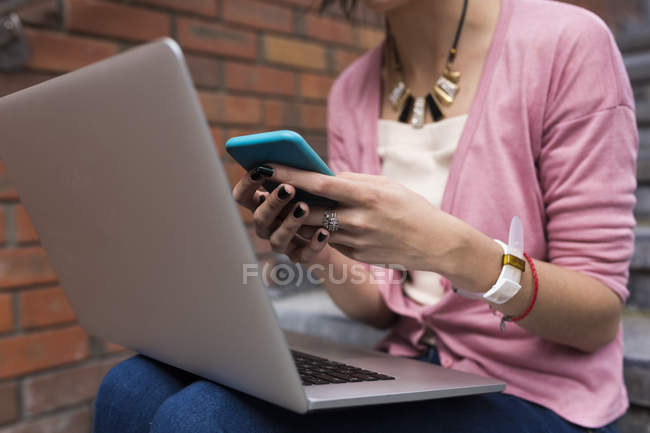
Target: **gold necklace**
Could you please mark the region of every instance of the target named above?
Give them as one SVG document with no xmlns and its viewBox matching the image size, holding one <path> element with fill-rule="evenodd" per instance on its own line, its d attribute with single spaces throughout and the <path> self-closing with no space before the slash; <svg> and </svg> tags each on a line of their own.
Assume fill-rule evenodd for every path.
<svg viewBox="0 0 650 433">
<path fill-rule="evenodd" d="M 388 94 L 388 99 L 394 111 L 400 112 L 399 122 L 409 123 L 415 128 L 421 128 L 424 124 L 427 107 L 430 111 L 435 122 L 445 117 L 438 104 L 448 107 L 453 104 L 460 89 L 459 84 L 461 73 L 452 69 L 457 53 L 457 47 L 466 14 L 468 0 L 464 0 L 461 17 L 452 46 L 449 51 L 445 68 L 442 75 L 437 79 L 432 91 L 421 97 L 415 97 L 405 83 L 402 73 L 402 69 L 394 40 L 388 31 L 384 62 L 387 67 L 395 71 L 396 81 L 392 91 Z"/>
</svg>

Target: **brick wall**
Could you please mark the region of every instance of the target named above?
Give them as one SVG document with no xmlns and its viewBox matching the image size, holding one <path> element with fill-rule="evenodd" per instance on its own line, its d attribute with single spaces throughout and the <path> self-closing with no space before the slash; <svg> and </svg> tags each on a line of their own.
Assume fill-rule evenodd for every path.
<svg viewBox="0 0 650 433">
<path fill-rule="evenodd" d="M 365 50 L 375 45 L 382 36 L 382 19 L 361 9 L 351 25 L 335 10 L 322 15 L 317 13 L 317 0 L 139 0 L 127 1 L 75 0 L 43 0 L 19 11 L 33 52 L 26 68 L 16 73 L 0 73 L 0 95 L 4 95 L 115 54 L 141 42 L 163 36 L 173 36 L 183 48 L 217 146 L 231 180 L 239 179 L 243 172 L 223 151 L 223 143 L 228 137 L 250 132 L 288 127 L 300 132 L 325 157 L 325 98 L 336 74 Z M 77 325 L 69 305 L 25 212 L 0 163 L 0 336 L 0 433 L 84 433 L 90 430 L 92 400 L 102 376 L 114 364 L 129 355 L 118 346 L 87 335 Z M 618 12 L 606 9 L 606 2 L 592 0 L 580 2 L 606 14 L 613 25 L 618 25 Z M 264 257 L 270 250 L 267 243 L 252 236 L 258 252 Z M 249 224 L 251 215 L 243 213 Z"/>
</svg>

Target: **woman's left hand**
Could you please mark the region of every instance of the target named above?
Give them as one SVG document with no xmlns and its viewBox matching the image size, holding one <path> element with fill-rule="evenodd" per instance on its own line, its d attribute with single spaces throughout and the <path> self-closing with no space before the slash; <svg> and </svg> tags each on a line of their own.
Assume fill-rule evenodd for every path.
<svg viewBox="0 0 650 433">
<path fill-rule="evenodd" d="M 399 265 L 412 270 L 425 270 L 442 273 L 459 261 L 467 246 L 466 235 L 471 226 L 431 205 L 425 198 L 401 185 L 381 176 L 353 173 L 342 173 L 336 176 L 329 176 L 274 164 L 267 164 L 275 170 L 270 180 L 280 183 L 285 183 L 308 192 L 337 201 L 336 214 L 340 228 L 330 236 L 329 244 L 349 257 L 363 262 L 381 265 Z M 328 209 L 316 208 L 311 210 L 305 224 L 312 226 L 322 226 L 324 212 Z"/>
</svg>

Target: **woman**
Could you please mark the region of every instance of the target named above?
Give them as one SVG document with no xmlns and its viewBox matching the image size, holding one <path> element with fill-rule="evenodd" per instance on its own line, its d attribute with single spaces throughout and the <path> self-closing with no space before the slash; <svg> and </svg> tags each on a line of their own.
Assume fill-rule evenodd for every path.
<svg viewBox="0 0 650 433">
<path fill-rule="evenodd" d="M 608 28 L 595 16 L 571 5 L 538 0 L 485 0 L 466 2 L 459 0 L 363 0 L 369 7 L 387 13 L 388 39 L 349 67 L 334 84 L 328 103 L 329 165 L 338 175 L 332 178 L 272 164 L 252 171 L 235 186 L 233 193 L 239 203 L 253 210 L 257 233 L 299 263 L 319 266 L 325 289 L 344 312 L 362 322 L 393 330 L 380 346 L 391 353 L 497 378 L 508 383 L 504 393 L 365 408 L 301 416 L 138 356 L 124 362 L 110 372 L 100 390 L 96 405 L 95 431 L 207 432 L 212 431 L 313 431 L 552 432 L 615 431 L 614 421 L 626 411 L 628 400 L 622 377 L 621 306 L 627 295 L 627 271 L 633 248 L 635 169 L 637 138 L 632 94 L 620 55 Z M 288 204 L 298 188 L 339 201 L 337 209 L 310 209 L 306 203 Z M 517 214 L 523 226 L 526 258 L 492 240 L 508 241 L 510 219 Z M 365 265 L 363 278 L 354 281 L 347 270 L 358 262 L 402 266 L 409 271 L 404 282 L 395 270 Z M 502 270 L 512 266 L 519 284 L 503 283 Z M 270 194 L 259 185 L 269 178 L 281 184 Z M 505 254 L 513 265 L 502 265 Z"/>
</svg>

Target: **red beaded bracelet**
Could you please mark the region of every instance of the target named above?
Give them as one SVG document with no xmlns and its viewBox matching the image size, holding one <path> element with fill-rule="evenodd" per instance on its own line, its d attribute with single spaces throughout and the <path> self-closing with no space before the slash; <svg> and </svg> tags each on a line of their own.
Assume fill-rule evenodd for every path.
<svg viewBox="0 0 650 433">
<path fill-rule="evenodd" d="M 513 317 L 509 315 L 502 317 L 500 326 L 503 331 L 505 328 L 505 322 L 509 321 L 513 322 L 517 322 L 523 320 L 532 310 L 537 298 L 539 286 L 538 276 L 533 261 L 528 254 L 524 252 L 523 254 L 530 266 L 534 279 L 534 291 L 532 300 L 530 304 L 526 310 L 523 314 L 517 317 Z"/>
</svg>

